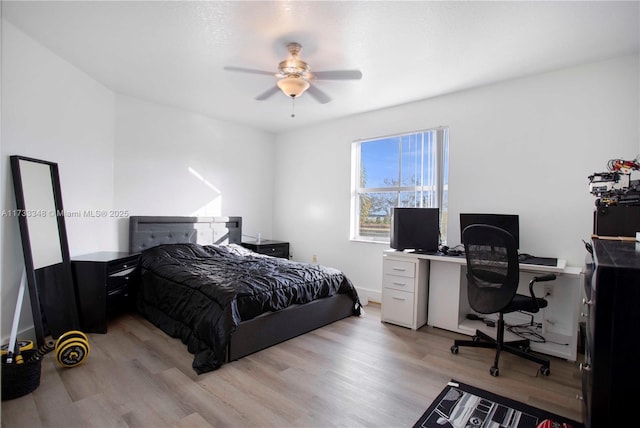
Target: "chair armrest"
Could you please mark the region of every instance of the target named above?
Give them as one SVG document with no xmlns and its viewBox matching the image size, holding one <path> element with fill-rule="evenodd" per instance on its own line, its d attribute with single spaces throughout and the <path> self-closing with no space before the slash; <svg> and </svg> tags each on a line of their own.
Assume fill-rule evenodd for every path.
<svg viewBox="0 0 640 428">
<path fill-rule="evenodd" d="M 537 282 L 542 282 L 551 281 L 556 279 L 556 275 L 554 274 L 547 274 L 545 275 L 533 277 L 529 284 L 529 291 L 532 298 L 535 303 L 537 310 L 539 311 L 539 307 L 537 298 L 534 293 L 533 288 L 534 284 Z"/>
<path fill-rule="evenodd" d="M 532 279 L 532 282 L 542 282 L 554 280 L 556 279 L 556 275 L 554 274 L 545 274 L 547 275 L 537 276 Z"/>
</svg>

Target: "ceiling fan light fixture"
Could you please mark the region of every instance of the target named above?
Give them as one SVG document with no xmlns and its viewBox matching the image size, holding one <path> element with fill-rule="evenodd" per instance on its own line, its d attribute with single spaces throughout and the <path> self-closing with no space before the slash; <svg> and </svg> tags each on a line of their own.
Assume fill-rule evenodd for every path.
<svg viewBox="0 0 640 428">
<path fill-rule="evenodd" d="M 278 70 L 275 74 L 270 71 L 231 66 L 224 67 L 226 70 L 243 72 L 247 73 L 274 76 L 278 78 L 275 86 L 271 86 L 268 90 L 254 98 L 259 101 L 265 100 L 277 94 L 280 89 L 285 95 L 293 100 L 301 95 L 309 89 L 309 95 L 317 101 L 323 104 L 330 102 L 331 98 L 314 84 L 311 88 L 311 81 L 320 80 L 358 80 L 362 78 L 362 73 L 358 70 L 340 70 L 318 71 L 312 74 L 311 69 L 307 63 L 299 58 L 299 53 L 303 47 L 298 43 L 293 42 L 286 45 L 289 52 L 289 57 L 279 63 Z"/>
<path fill-rule="evenodd" d="M 292 76 L 288 76 L 278 80 L 277 85 L 282 91 L 286 95 L 292 98 L 298 97 L 308 89 L 310 85 L 308 81 L 307 81 L 301 77 Z"/>
</svg>

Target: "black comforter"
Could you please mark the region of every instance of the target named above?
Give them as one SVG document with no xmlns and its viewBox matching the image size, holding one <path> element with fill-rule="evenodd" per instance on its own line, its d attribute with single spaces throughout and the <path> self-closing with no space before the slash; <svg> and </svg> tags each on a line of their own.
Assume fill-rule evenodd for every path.
<svg viewBox="0 0 640 428">
<path fill-rule="evenodd" d="M 281 310 L 293 304 L 301 304 L 340 293 L 345 293 L 351 296 L 354 302 L 354 314 L 360 314 L 360 306 L 356 290 L 343 273 L 331 268 L 260 255 L 237 245 L 223 246 L 202 246 L 195 244 L 170 244 L 152 248 L 142 253 L 139 262 L 140 286 L 138 297 L 138 308 L 143 315 L 169 335 L 180 338 L 194 355 L 193 369 L 198 373 L 215 370 L 224 362 L 226 347 L 232 334 L 240 322 L 253 318 L 265 312 Z"/>
</svg>

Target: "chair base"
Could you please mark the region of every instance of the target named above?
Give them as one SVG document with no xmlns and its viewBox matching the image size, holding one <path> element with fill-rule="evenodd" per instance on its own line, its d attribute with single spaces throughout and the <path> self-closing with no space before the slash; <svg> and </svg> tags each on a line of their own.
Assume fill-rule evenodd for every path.
<svg viewBox="0 0 640 428">
<path fill-rule="evenodd" d="M 541 365 L 539 372 L 546 376 L 550 376 L 550 361 L 547 359 L 534 354 L 530 353 L 530 343 L 528 339 L 524 339 L 515 341 L 505 342 L 497 340 L 481 331 L 477 330 L 472 340 L 455 340 L 451 348 L 452 354 L 457 354 L 459 346 L 464 346 L 481 348 L 496 349 L 496 354 L 494 364 L 490 369 L 490 373 L 494 376 L 499 376 L 499 371 L 498 364 L 501 351 L 507 352 L 523 358 Z"/>
</svg>

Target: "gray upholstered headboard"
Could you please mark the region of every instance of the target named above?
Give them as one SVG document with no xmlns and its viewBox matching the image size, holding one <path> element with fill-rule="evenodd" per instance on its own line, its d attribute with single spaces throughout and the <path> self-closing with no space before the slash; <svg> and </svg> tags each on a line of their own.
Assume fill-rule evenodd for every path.
<svg viewBox="0 0 640 428">
<path fill-rule="evenodd" d="M 217 244 L 241 243 L 242 233 L 242 217 L 174 217 L 152 216 L 131 216 L 129 220 L 129 252 L 139 252 L 157 245 L 175 243 L 196 243 L 204 245 Z"/>
</svg>

